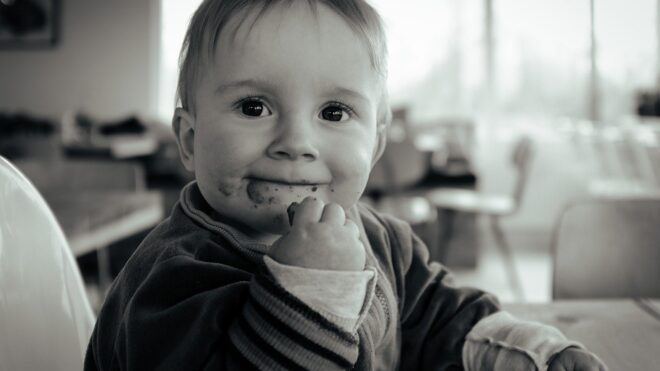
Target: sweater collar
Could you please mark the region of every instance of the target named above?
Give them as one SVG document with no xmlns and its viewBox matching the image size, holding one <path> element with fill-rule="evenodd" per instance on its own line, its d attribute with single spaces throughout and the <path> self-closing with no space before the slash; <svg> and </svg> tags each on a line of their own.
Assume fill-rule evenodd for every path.
<svg viewBox="0 0 660 371">
<path fill-rule="evenodd" d="M 260 262 L 262 258 L 268 251 L 270 246 L 255 240 L 240 230 L 223 221 L 220 215 L 216 212 L 213 209 L 204 198 L 200 191 L 196 181 L 192 181 L 183 188 L 180 195 L 180 204 L 183 211 L 186 215 L 204 228 L 227 238 L 241 254 L 252 260 Z M 354 221 L 357 225 L 360 231 L 360 240 L 369 253 L 371 248 L 357 205 L 353 205 L 347 212 L 347 217 Z"/>
</svg>

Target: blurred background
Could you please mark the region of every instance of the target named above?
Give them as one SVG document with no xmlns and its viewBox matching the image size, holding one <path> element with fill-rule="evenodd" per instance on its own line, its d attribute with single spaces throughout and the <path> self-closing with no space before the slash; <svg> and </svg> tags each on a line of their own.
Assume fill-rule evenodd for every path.
<svg viewBox="0 0 660 371">
<path fill-rule="evenodd" d="M 623 235 L 635 225 L 648 223 L 650 232 L 637 231 L 627 240 L 588 254 L 595 259 L 572 261 L 577 270 L 640 240 L 656 251 L 649 263 L 659 266 L 658 206 L 652 206 L 650 217 L 631 211 L 622 219 L 607 219 L 602 208 L 577 219 L 566 215 L 577 205 L 611 205 L 620 210 L 641 199 L 645 205 L 659 205 L 660 195 L 660 59 L 659 1 L 655 0 L 407 0 L 371 0 L 385 20 L 389 39 L 389 88 L 394 114 L 387 151 L 375 168 L 363 200 L 410 222 L 429 247 L 431 257 L 453 268 L 458 282 L 495 292 L 504 301 L 546 302 L 560 296 L 557 275 L 561 242 L 573 235 Z M 94 307 L 98 308 L 105 289 L 146 233 L 169 213 L 182 186 L 192 178 L 182 169 L 169 124 L 173 110 L 179 50 L 185 29 L 198 0 L 118 0 L 110 2 L 75 0 L 0 0 L 0 153 L 27 175 L 48 202 L 66 235 L 80 267 Z M 565 232 L 563 221 L 578 221 Z M 660 283 L 643 281 L 657 292 Z M 579 247 L 595 243 L 580 240 Z M 593 225 L 579 224 L 594 219 Z"/>
</svg>

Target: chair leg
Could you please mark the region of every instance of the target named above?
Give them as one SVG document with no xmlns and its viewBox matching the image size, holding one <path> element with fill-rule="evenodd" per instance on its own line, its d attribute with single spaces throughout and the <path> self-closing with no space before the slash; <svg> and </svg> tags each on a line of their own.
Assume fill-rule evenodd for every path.
<svg viewBox="0 0 660 371">
<path fill-rule="evenodd" d="M 505 269 L 509 283 L 513 291 L 515 300 L 519 302 L 524 302 L 525 298 L 524 291 L 522 287 L 522 282 L 518 273 L 512 251 L 499 222 L 499 216 L 491 215 L 490 219 L 492 231 L 495 237 L 496 243 L 497 246 L 503 256 L 505 267 Z"/>
</svg>

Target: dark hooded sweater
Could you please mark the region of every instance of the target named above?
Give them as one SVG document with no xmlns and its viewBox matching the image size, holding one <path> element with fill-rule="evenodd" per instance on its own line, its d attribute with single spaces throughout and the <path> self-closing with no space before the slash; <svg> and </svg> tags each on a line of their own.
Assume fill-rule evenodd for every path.
<svg viewBox="0 0 660 371">
<path fill-rule="evenodd" d="M 500 309 L 495 297 L 478 290 L 455 287 L 447 270 L 438 263 L 429 263 L 427 249 L 406 223 L 360 205 L 349 211 L 361 223 L 367 255 L 367 265 L 375 267 L 378 273 L 376 288 L 365 318 L 355 333 L 348 333 L 326 319 L 279 285 L 263 264 L 263 253 L 268 248 L 253 241 L 217 219 L 216 215 L 202 197 L 195 183 L 190 183 L 184 190 L 171 215 L 154 229 L 140 245 L 113 283 L 99 316 L 90 341 L 85 361 L 85 370 L 242 370 L 246 369 L 325 370 L 355 369 L 360 370 L 463 370 L 461 357 L 466 335 L 479 320 Z"/>
</svg>

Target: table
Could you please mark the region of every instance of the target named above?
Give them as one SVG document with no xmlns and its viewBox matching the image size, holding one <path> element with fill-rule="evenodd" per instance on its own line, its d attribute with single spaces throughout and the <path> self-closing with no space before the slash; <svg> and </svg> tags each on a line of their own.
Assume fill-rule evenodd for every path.
<svg viewBox="0 0 660 371">
<path fill-rule="evenodd" d="M 503 307 L 518 318 L 537 321 L 554 326 L 559 329 L 569 338 L 580 342 L 597 355 L 606 363 L 610 371 L 629 370 L 657 370 L 660 366 L 660 299 L 648 300 L 630 300 L 587 300 L 561 301 L 544 304 L 508 304 Z"/>
<path fill-rule="evenodd" d="M 160 193 L 152 191 L 83 191 L 74 193 L 44 193 L 44 197 L 53 211 L 65 234 L 75 256 L 79 256 L 95 250 L 156 225 L 164 216 L 161 197 Z"/>
<path fill-rule="evenodd" d="M 162 220 L 164 216 L 161 193 L 152 191 L 109 191 L 52 192 L 44 192 L 44 196 L 60 225 L 66 237 L 73 253 L 77 257 L 96 250 L 99 273 L 99 286 L 103 294 L 108 287 L 112 280 L 110 269 L 109 251 L 105 248 L 112 243 L 152 227 Z"/>
</svg>

